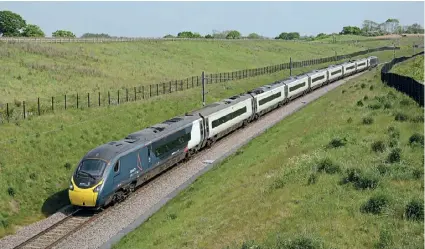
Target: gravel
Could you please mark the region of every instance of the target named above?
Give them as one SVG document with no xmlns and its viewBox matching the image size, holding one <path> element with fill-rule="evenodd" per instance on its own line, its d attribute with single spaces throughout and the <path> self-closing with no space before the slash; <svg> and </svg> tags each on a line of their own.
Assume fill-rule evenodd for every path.
<svg viewBox="0 0 425 249">
<path fill-rule="evenodd" d="M 236 131 L 215 143 L 212 148 L 203 151 L 192 157 L 190 161 L 173 168 L 161 175 L 142 187 L 135 193 L 122 203 L 108 210 L 93 222 L 78 231 L 54 247 L 63 249 L 74 248 L 84 249 L 93 248 L 109 248 L 126 234 L 136 228 L 146 220 L 161 207 L 191 183 L 199 176 L 257 136 L 280 121 L 326 93 L 362 73 L 360 73 L 318 89 L 311 93 L 299 98 L 276 110 L 264 116 L 256 122 L 249 124 L 246 128 Z M 66 217 L 62 211 L 36 223 L 32 224 L 21 229 L 14 235 L 8 236 L 0 240 L 0 248 L 5 249 L 10 249 L 34 235 Z"/>
</svg>

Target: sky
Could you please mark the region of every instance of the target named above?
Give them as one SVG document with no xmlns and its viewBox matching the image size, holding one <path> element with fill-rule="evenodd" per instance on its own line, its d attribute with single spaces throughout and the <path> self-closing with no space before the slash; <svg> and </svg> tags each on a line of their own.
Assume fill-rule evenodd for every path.
<svg viewBox="0 0 425 249">
<path fill-rule="evenodd" d="M 0 10 L 8 10 L 20 14 L 28 23 L 39 25 L 49 38 L 52 32 L 60 29 L 69 30 L 78 36 L 87 33 L 106 33 L 112 36 L 141 37 L 161 37 L 167 34 L 175 35 L 179 32 L 184 31 L 198 32 L 203 35 L 210 33 L 214 30 L 238 30 L 244 35 L 254 32 L 267 37 L 276 37 L 282 32 L 298 32 L 302 35 L 316 35 L 320 33 L 340 32 L 343 26 L 357 26 L 361 27 L 363 20 L 371 20 L 379 23 L 384 22 L 389 18 L 397 18 L 402 25 L 410 25 L 414 23 L 418 23 L 424 26 L 424 1 L 410 2 L 278 2 L 121 2 L 116 2 L 0 2 Z"/>
</svg>

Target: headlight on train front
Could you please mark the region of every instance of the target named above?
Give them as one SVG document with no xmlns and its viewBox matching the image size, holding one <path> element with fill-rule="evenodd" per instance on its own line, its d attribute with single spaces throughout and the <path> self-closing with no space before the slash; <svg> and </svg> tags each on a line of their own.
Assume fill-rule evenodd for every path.
<svg viewBox="0 0 425 249">
<path fill-rule="evenodd" d="M 69 186 L 69 190 L 73 190 L 74 188 L 72 182 L 71 182 Z"/>
<path fill-rule="evenodd" d="M 95 192 L 99 192 L 103 184 L 103 183 L 99 185 L 94 188 L 93 191 L 93 192 L 97 193 Z"/>
</svg>

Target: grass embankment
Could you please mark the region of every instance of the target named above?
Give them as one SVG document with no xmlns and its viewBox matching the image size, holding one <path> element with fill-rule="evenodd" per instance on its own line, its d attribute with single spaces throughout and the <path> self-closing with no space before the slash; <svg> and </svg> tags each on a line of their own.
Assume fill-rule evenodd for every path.
<svg viewBox="0 0 425 249">
<path fill-rule="evenodd" d="M 424 82 L 424 57 L 425 56 L 421 55 L 403 62 L 395 65 L 390 72 L 405 76 L 410 77 L 422 83 Z"/>
<path fill-rule="evenodd" d="M 336 52 L 340 55 L 349 53 L 372 47 L 379 47 L 382 43 L 368 43 L 366 47 L 342 44 L 319 44 L 279 41 L 143 41 L 124 43 L 70 44 L 52 44 L 20 43 L 12 44 L 0 43 L 1 68 L 3 72 L 0 76 L 0 103 L 19 101 L 33 101 L 38 97 L 47 99 L 53 96 L 62 98 L 64 94 L 74 94 L 78 92 L 82 96 L 88 92 L 93 93 L 115 90 L 126 87 L 133 87 L 158 83 L 199 75 L 204 71 L 208 73 L 225 72 L 260 67 L 288 62 L 290 57 L 296 61 L 331 56 Z"/>
<path fill-rule="evenodd" d="M 129 103 L 117 106 L 79 110 L 60 111 L 53 114 L 47 114 L 39 117 L 35 116 L 27 120 L 4 124 L 0 130 L 0 237 L 13 232 L 18 225 L 23 225 L 36 221 L 53 212 L 58 208 L 68 203 L 67 191 L 62 191 L 67 188 L 72 171 L 82 156 L 88 151 L 99 145 L 114 140 L 120 139 L 128 134 L 169 118 L 201 106 L 201 99 L 200 88 L 196 88 L 159 97 L 144 101 Z M 238 81 L 207 85 L 207 104 L 227 97 L 289 76 L 289 70 L 272 75 L 264 76 Z M 378 52 L 381 61 L 387 61 L 392 56 L 392 52 Z M 305 72 L 308 68 L 294 70 L 293 74 Z M 407 53 L 405 50 L 397 53 Z"/>
<path fill-rule="evenodd" d="M 372 71 L 339 87 L 286 119 L 241 149 L 235 154 L 197 180 L 157 212 L 150 219 L 120 241 L 114 248 L 232 248 L 259 248 L 251 245 L 259 245 L 263 248 L 368 248 L 419 248 L 423 246 L 423 109 L 409 98 L 382 84 L 379 79 L 379 72 Z"/>
</svg>

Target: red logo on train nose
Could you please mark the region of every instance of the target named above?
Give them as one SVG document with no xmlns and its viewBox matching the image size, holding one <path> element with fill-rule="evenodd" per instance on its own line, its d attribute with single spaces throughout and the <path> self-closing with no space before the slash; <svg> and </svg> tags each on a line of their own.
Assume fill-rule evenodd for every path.
<svg viewBox="0 0 425 249">
<path fill-rule="evenodd" d="M 184 152 L 188 152 L 188 147 L 185 147 Z"/>
</svg>

